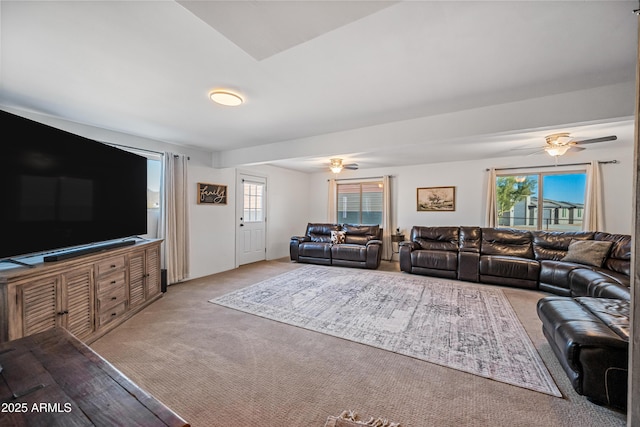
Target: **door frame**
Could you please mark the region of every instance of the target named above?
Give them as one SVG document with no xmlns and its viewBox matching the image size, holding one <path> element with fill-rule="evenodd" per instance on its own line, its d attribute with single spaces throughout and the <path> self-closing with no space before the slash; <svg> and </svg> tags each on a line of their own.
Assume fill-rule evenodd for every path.
<svg viewBox="0 0 640 427">
<path fill-rule="evenodd" d="M 256 178 L 260 180 L 264 180 L 264 207 L 264 244 L 265 248 L 264 255 L 264 260 L 267 260 L 267 255 L 268 225 L 267 221 L 268 213 L 268 176 L 264 174 L 244 170 L 236 169 L 236 192 L 235 215 L 235 234 L 234 232 L 235 245 L 234 258 L 235 268 L 237 268 L 241 265 L 239 262 L 239 253 L 240 247 L 239 243 L 241 226 L 242 222 L 241 218 L 243 214 L 241 210 L 240 204 L 244 197 L 244 189 L 242 184 L 245 177 L 252 178 Z"/>
</svg>

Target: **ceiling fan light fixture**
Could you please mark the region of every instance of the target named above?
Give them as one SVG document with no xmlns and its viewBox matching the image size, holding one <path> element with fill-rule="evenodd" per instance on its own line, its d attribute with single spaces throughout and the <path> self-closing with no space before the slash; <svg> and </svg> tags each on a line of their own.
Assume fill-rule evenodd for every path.
<svg viewBox="0 0 640 427">
<path fill-rule="evenodd" d="M 330 162 L 330 170 L 335 174 L 337 174 L 341 172 L 343 168 L 342 161 L 342 159 L 331 159 Z"/>
<path fill-rule="evenodd" d="M 571 146 L 567 145 L 558 145 L 556 146 L 549 146 L 544 148 L 545 151 L 550 155 L 554 157 L 561 156 L 565 154 Z"/>
<path fill-rule="evenodd" d="M 549 145 L 558 146 L 568 146 L 572 140 L 574 138 L 571 138 L 569 133 L 557 133 L 555 134 L 549 135 L 545 137 L 546 140 Z"/>
<path fill-rule="evenodd" d="M 244 103 L 244 99 L 239 95 L 233 92 L 226 90 L 215 90 L 210 92 L 209 96 L 211 100 L 221 105 L 228 106 L 238 106 Z"/>
</svg>

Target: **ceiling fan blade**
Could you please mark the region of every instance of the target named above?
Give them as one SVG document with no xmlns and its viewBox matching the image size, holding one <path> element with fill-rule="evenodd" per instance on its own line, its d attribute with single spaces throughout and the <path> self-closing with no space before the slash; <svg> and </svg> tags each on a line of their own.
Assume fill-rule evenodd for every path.
<svg viewBox="0 0 640 427">
<path fill-rule="evenodd" d="M 539 149 L 534 149 L 536 150 L 527 154 L 526 155 L 526 156 L 530 156 L 540 154 L 545 153 L 545 152 L 544 148 L 537 148 Z"/>
<path fill-rule="evenodd" d="M 345 169 L 353 170 L 357 170 L 358 168 L 358 164 L 354 163 L 350 164 L 344 164 L 343 167 Z"/>
<path fill-rule="evenodd" d="M 611 136 L 607 136 L 598 138 L 588 139 L 584 140 L 574 141 L 574 143 L 580 145 L 584 144 L 597 143 L 611 141 L 617 140 L 617 136 L 615 135 L 609 135 Z"/>
<path fill-rule="evenodd" d="M 577 151 L 581 151 L 586 149 L 585 147 L 581 147 L 576 145 L 572 146 L 571 146 L 568 151 L 577 152 Z"/>
<path fill-rule="evenodd" d="M 540 148 L 540 146 L 536 146 L 538 147 L 526 147 L 512 148 L 508 151 L 532 151 L 539 150 Z"/>
</svg>

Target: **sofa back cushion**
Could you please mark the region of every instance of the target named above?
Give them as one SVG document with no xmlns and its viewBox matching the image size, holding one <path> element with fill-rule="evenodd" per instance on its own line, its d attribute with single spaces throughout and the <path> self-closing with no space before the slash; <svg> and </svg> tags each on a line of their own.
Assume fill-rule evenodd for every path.
<svg viewBox="0 0 640 427">
<path fill-rule="evenodd" d="M 357 244 L 366 245 L 368 241 L 372 240 L 381 239 L 382 235 L 382 229 L 377 225 L 361 225 L 343 224 L 342 229 L 345 233 L 345 243 L 350 244 Z"/>
<path fill-rule="evenodd" d="M 481 228 L 472 226 L 460 226 L 460 237 L 459 246 L 461 252 L 470 252 L 479 253 L 481 245 Z"/>
<path fill-rule="evenodd" d="M 559 260 L 566 256 L 569 245 L 572 240 L 590 240 L 594 239 L 595 232 L 585 231 L 577 231 L 573 232 L 567 231 L 547 231 L 540 230 L 536 231 L 532 231 L 534 256 L 536 260 Z"/>
<path fill-rule="evenodd" d="M 631 258 L 631 235 L 613 234 L 602 232 L 596 232 L 594 238 L 595 240 L 606 241 L 611 241 L 612 245 L 607 258 L 604 263 L 603 268 L 630 276 L 631 272 L 630 262 Z"/>
<path fill-rule="evenodd" d="M 525 230 L 512 229 L 508 228 L 482 228 L 482 232 L 481 255 L 494 255 L 511 256 L 530 259 L 534 258 L 532 244 L 532 236 L 530 232 Z"/>
<path fill-rule="evenodd" d="M 444 226 L 440 227 L 435 227 L 413 226 L 411 233 L 411 241 L 417 243 L 423 249 L 430 250 L 453 251 L 457 251 L 459 244 L 459 227 L 448 227 Z"/>
<path fill-rule="evenodd" d="M 331 243 L 331 231 L 337 231 L 341 228 L 338 224 L 316 223 L 308 223 L 306 234 L 313 242 Z"/>
</svg>

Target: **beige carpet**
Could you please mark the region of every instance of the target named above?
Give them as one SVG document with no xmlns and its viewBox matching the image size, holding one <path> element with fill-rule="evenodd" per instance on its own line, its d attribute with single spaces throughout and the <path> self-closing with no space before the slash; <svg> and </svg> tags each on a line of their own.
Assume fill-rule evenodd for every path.
<svg viewBox="0 0 640 427">
<path fill-rule="evenodd" d="M 284 259 L 247 265 L 235 270 L 171 286 L 164 297 L 90 346 L 134 381 L 189 421 L 194 427 L 293 426 L 323 426 L 329 416 L 336 416 L 346 409 L 354 409 L 364 414 L 393 420 L 404 427 L 451 426 L 626 426 L 625 415 L 592 404 L 574 392 L 543 336 L 535 308 L 536 301 L 545 293 L 505 288 L 504 292 L 565 398 L 557 398 L 364 345 L 272 321 L 212 304 L 208 300 L 302 266 Z M 383 262 L 381 269 L 398 273 L 398 263 Z"/>
</svg>

